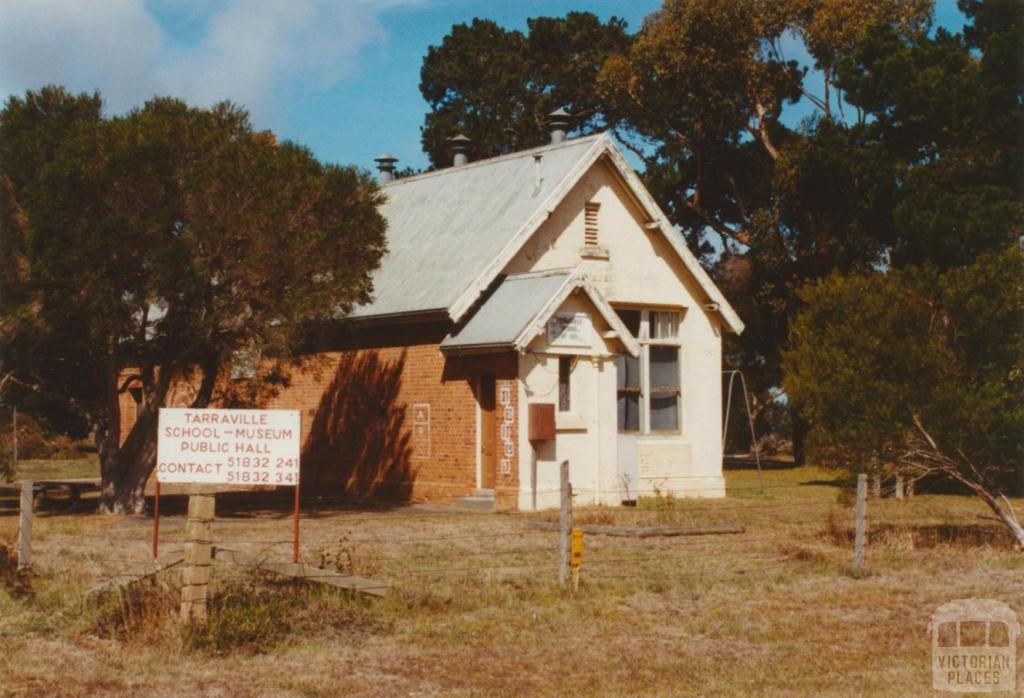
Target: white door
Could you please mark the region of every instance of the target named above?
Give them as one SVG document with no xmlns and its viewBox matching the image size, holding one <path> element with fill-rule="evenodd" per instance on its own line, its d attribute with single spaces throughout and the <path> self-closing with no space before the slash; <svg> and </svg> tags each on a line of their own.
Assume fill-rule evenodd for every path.
<svg viewBox="0 0 1024 698">
<path fill-rule="evenodd" d="M 623 501 L 635 501 L 637 497 L 638 479 L 638 443 L 641 426 L 641 411 L 643 402 L 641 389 L 640 362 L 638 358 L 624 354 L 618 356 L 616 361 L 617 439 L 617 479 Z"/>
</svg>

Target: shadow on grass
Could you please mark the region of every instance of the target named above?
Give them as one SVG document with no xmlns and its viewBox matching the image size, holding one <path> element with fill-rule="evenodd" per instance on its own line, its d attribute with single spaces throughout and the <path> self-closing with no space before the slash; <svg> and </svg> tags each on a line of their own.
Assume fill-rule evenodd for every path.
<svg viewBox="0 0 1024 698">
<path fill-rule="evenodd" d="M 875 524 L 867 526 L 868 545 L 895 547 L 910 549 L 929 549 L 941 546 L 950 546 L 971 548 L 980 547 L 989 547 L 1002 550 L 1015 550 L 1015 542 L 1004 527 L 996 525 L 974 524 L 938 524 L 916 525 L 894 524 Z M 828 536 L 834 544 L 846 547 L 852 546 L 855 536 L 854 530 L 831 522 L 827 531 Z"/>
<path fill-rule="evenodd" d="M 740 470 L 756 470 L 757 466 L 757 461 L 752 455 L 748 456 L 727 456 L 723 457 L 723 470 L 729 471 Z M 765 471 L 774 470 L 787 470 L 799 468 L 790 456 L 762 456 L 761 461 L 761 469 Z"/>
</svg>

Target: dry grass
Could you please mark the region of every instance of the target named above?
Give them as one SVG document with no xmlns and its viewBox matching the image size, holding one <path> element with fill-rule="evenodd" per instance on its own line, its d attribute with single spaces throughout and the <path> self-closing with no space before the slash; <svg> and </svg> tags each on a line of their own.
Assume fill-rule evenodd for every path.
<svg viewBox="0 0 1024 698">
<path fill-rule="evenodd" d="M 853 515 L 831 473 L 805 468 L 767 472 L 765 493 L 759 492 L 754 472 L 729 472 L 730 499 L 644 501 L 635 509 L 591 508 L 577 512 L 577 521 L 617 525 L 739 523 L 747 528 L 743 535 L 642 539 L 586 537 L 581 592 L 571 597 L 557 587 L 557 542 L 555 533 L 523 529 L 524 521 L 553 515 L 474 515 L 416 506 L 387 511 L 333 510 L 306 513 L 303 523 L 303 559 L 391 583 L 395 589 L 388 599 L 372 599 L 256 578 L 229 567 L 216 567 L 214 620 L 205 632 L 181 628 L 174 621 L 173 579 L 102 603 L 87 602 L 84 589 L 149 559 L 149 519 L 46 513 L 36 518 L 36 570 L 30 595 L 0 591 L 0 694 L 278 696 L 353 695 L 930 695 L 928 620 L 932 609 L 949 599 L 970 596 L 999 598 L 1024 612 L 1024 557 L 1012 550 L 996 523 L 977 518 L 985 509 L 971 498 L 945 495 L 869 502 L 869 574 L 850 570 Z M 225 516 L 214 525 L 217 544 L 284 560 L 289 556 L 290 520 L 287 508 L 220 507 Z M 178 514 L 162 520 L 163 553 L 180 547 L 183 519 Z M 0 517 L 0 541 L 13 541 L 15 519 Z"/>
</svg>

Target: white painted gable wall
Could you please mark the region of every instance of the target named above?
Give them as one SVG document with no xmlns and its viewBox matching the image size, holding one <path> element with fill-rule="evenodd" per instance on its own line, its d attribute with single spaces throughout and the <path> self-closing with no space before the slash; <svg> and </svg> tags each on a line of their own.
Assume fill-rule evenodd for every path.
<svg viewBox="0 0 1024 698">
<path fill-rule="evenodd" d="M 681 434 L 639 437 L 640 495 L 659 491 L 684 496 L 724 496 L 724 480 L 721 473 L 721 325 L 716 314 L 705 311 L 706 297 L 658 231 L 645 230 L 643 216 L 616 173 L 605 163 L 597 162 L 503 271 L 513 273 L 582 267 L 597 288 L 611 304 L 684 310 L 680 331 L 682 346 L 680 365 L 682 391 Z M 623 494 L 617 481 L 615 360 L 580 361 L 573 375 L 585 413 L 583 428 L 559 430 L 557 454 L 547 444 L 536 451 L 526 438 L 527 402 L 557 402 L 557 357 L 546 355 L 546 346 L 540 337 L 520 360 L 521 372 L 520 508 L 557 506 L 558 461 L 570 458 L 572 479 L 580 495 L 576 502 L 618 504 Z M 584 202 L 599 202 L 600 243 L 608 252 L 608 260 L 582 258 Z"/>
</svg>

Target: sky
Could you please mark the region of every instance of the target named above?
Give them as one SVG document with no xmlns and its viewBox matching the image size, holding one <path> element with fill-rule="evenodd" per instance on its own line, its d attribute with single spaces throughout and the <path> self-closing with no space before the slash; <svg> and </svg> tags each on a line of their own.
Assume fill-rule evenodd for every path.
<svg viewBox="0 0 1024 698">
<path fill-rule="evenodd" d="M 279 137 L 306 145 L 323 161 L 372 168 L 374 156 L 387 151 L 399 158 L 399 167 L 426 168 L 427 160 L 420 148 L 420 130 L 427 107 L 418 90 L 420 66 L 429 46 L 439 44 L 453 25 L 487 17 L 507 28 L 525 29 L 528 17 L 562 15 L 571 10 L 591 11 L 605 21 L 613 15 L 627 20 L 631 32 L 639 28 L 644 16 L 661 5 L 658 0 L 237 0 L 0 0 L 0 101 L 49 84 L 60 84 L 75 92 L 99 90 L 109 114 L 120 114 L 156 95 L 173 95 L 201 107 L 229 99 L 248 108 L 256 130 L 272 129 Z M 936 24 L 957 31 L 964 21 L 952 0 L 937 1 Z"/>
</svg>

